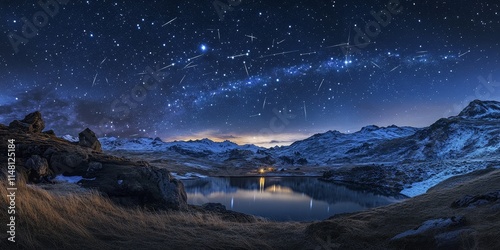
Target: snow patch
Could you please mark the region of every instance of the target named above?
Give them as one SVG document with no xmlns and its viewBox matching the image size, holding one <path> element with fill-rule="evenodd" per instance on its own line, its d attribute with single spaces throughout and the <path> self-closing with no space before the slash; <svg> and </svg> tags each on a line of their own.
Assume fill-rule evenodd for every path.
<svg viewBox="0 0 500 250">
<path fill-rule="evenodd" d="M 172 177 L 174 177 L 176 179 L 183 180 L 190 179 L 203 178 L 207 178 L 207 176 L 198 173 L 190 172 L 189 172 L 183 175 L 178 174 L 174 172 L 171 172 Z"/>
<path fill-rule="evenodd" d="M 456 176 L 456 174 L 453 174 L 447 171 L 442 171 L 444 172 L 439 173 L 428 179 L 421 182 L 413 183 L 411 187 L 410 188 L 406 188 L 400 192 L 400 193 L 409 197 L 413 197 L 426 193 L 430 188 L 451 177 Z"/>
<path fill-rule="evenodd" d="M 58 175 L 53 179 L 56 181 L 60 182 L 77 183 L 82 180 L 95 180 L 95 178 L 87 179 L 89 178 L 84 178 L 81 176 L 68 176 Z"/>
<path fill-rule="evenodd" d="M 79 142 L 79 138 L 69 135 L 65 135 L 61 137 L 61 138 L 71 142 Z"/>
</svg>

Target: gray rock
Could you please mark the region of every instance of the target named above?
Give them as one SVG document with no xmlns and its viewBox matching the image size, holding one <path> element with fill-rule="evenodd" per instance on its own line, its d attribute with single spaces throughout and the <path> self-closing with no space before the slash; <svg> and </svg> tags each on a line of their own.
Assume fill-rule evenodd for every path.
<svg viewBox="0 0 500 250">
<path fill-rule="evenodd" d="M 47 160 L 37 155 L 33 155 L 27 160 L 25 164 L 25 168 L 27 169 L 28 179 L 29 181 L 37 183 L 41 181 L 41 178 L 49 175 L 49 168 Z"/>
<path fill-rule="evenodd" d="M 79 133 L 79 140 L 78 144 L 81 146 L 90 148 L 98 152 L 102 152 L 102 149 L 101 144 L 98 139 L 94 132 L 88 128 L 85 129 L 85 130 Z"/>
<path fill-rule="evenodd" d="M 55 175 L 62 174 L 69 175 L 73 174 L 76 175 L 79 171 L 81 176 L 82 169 L 84 166 L 86 171 L 86 163 L 88 156 L 82 154 L 78 152 L 74 152 L 58 151 L 60 152 L 55 152 L 51 154 L 50 161 L 50 167 Z"/>
<path fill-rule="evenodd" d="M 465 216 L 454 216 L 449 218 L 442 218 L 430 220 L 426 221 L 416 228 L 411 230 L 406 231 L 395 236 L 390 240 L 392 241 L 402 239 L 411 236 L 422 235 L 434 231 L 446 229 L 452 227 L 457 227 L 465 225 Z"/>
<path fill-rule="evenodd" d="M 87 172 L 94 172 L 102 169 L 102 163 L 98 162 L 90 162 L 89 165 L 88 169 L 87 167 Z"/>
</svg>

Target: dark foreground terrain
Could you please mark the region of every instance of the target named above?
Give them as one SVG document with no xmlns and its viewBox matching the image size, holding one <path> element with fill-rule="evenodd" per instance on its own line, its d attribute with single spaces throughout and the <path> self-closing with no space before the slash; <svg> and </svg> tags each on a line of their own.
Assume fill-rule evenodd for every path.
<svg viewBox="0 0 500 250">
<path fill-rule="evenodd" d="M 172 177 L 168 171 L 153 166 L 146 162 L 137 162 L 107 155 L 101 152 L 99 143 L 91 131 L 82 131 L 79 143 L 71 143 L 56 137 L 52 132 L 43 132 L 44 124 L 39 113 L 35 113 L 7 126 L 0 125 L 1 151 L 7 152 L 7 140 L 13 137 L 16 141 L 17 187 L 16 196 L 16 243 L 9 242 L 5 233 L 0 244 L 0 249 L 232 249 L 474 249 L 500 249 L 500 169 L 491 168 L 452 178 L 438 185 L 425 194 L 402 202 L 358 213 L 338 216 L 320 222 L 296 223 L 273 222 L 229 211 L 215 204 L 196 207 L 187 205 L 183 185 Z M 7 210 L 9 201 L 6 181 L 4 175 L 2 180 L 0 206 L 5 209 L 0 214 L 0 219 L 4 225 L 9 221 Z M 82 180 L 77 184 L 55 182 L 53 177 L 62 175 L 80 176 Z M 7 163 L 4 152 L 0 160 Z"/>
</svg>

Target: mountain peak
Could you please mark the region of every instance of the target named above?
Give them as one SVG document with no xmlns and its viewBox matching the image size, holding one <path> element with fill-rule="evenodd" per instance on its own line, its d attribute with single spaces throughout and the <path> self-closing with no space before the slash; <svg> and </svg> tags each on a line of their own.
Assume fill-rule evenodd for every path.
<svg viewBox="0 0 500 250">
<path fill-rule="evenodd" d="M 461 111 L 459 115 L 460 117 L 469 118 L 500 118 L 500 102 L 494 101 L 489 101 L 473 100 L 467 107 Z"/>
<path fill-rule="evenodd" d="M 360 131 L 361 132 L 370 132 L 375 131 L 380 129 L 381 128 L 375 125 L 370 125 L 368 126 L 362 127 Z"/>
</svg>

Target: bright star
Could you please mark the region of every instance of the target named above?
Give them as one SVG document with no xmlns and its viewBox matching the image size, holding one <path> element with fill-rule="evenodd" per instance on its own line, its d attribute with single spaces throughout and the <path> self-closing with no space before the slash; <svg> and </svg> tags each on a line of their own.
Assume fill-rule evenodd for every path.
<svg viewBox="0 0 500 250">
<path fill-rule="evenodd" d="M 202 46 L 200 47 L 202 51 L 206 51 L 207 49 L 206 45 L 202 44 L 204 45 L 200 45 Z"/>
</svg>

